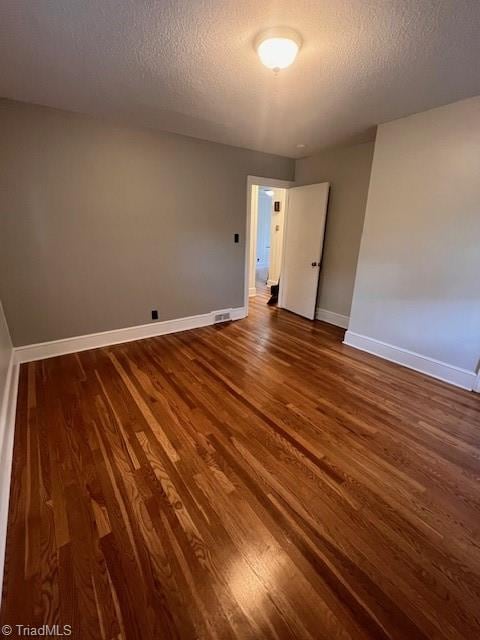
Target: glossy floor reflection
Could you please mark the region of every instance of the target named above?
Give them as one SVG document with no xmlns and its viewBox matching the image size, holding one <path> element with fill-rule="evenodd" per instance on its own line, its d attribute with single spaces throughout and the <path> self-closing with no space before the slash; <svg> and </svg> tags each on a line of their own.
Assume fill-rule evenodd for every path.
<svg viewBox="0 0 480 640">
<path fill-rule="evenodd" d="M 343 330 L 318 322 L 313 323 L 265 305 L 265 296 L 257 297 L 246 320 L 22 365 L 19 395 L 1 624 L 72 624 L 74 638 L 289 639 L 479 639 L 480 554 L 478 533 L 480 518 L 480 398 L 342 345 Z"/>
</svg>

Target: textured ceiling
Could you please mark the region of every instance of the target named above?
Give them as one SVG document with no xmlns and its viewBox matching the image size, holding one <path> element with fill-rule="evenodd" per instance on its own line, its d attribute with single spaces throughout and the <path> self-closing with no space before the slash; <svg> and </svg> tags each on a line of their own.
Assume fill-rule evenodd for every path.
<svg viewBox="0 0 480 640">
<path fill-rule="evenodd" d="M 0 0 L 0 94 L 5 97 L 112 118 L 134 124 L 294 157 L 303 156 L 330 145 L 368 139 L 375 124 L 480 93 L 480 0 L 65 0 Z M 280 25 L 297 29 L 305 43 L 294 65 L 276 76 L 259 63 L 251 43 L 261 29 Z M 308 145 L 298 150 L 296 144 Z"/>
</svg>

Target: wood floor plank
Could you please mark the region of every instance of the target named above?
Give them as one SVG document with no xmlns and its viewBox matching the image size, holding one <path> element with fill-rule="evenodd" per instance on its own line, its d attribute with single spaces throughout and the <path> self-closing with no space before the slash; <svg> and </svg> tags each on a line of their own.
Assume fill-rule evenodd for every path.
<svg viewBox="0 0 480 640">
<path fill-rule="evenodd" d="M 311 322 L 267 305 L 262 294 L 252 301 L 248 319 L 41 361 L 21 366 L 14 449 L 3 596 L 0 624 L 72 625 L 72 637 L 109 640 L 114 638 L 320 640 L 478 640 L 480 632 L 480 397 L 342 345 L 343 330 L 321 322 Z"/>
</svg>

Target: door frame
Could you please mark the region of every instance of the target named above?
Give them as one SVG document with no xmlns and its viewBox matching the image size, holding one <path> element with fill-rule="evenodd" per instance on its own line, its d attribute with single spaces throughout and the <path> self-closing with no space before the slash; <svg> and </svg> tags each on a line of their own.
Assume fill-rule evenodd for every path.
<svg viewBox="0 0 480 640">
<path fill-rule="evenodd" d="M 477 373 L 477 376 L 474 383 L 473 387 L 473 391 L 480 394 L 480 369 Z"/>
<path fill-rule="evenodd" d="M 284 231 L 286 226 L 288 207 L 288 188 L 294 186 L 295 182 L 291 181 L 283 180 L 272 178 L 248 175 L 246 189 L 246 216 L 245 239 L 245 257 L 244 280 L 244 301 L 245 315 L 248 315 L 249 301 L 249 280 L 251 265 L 251 237 L 253 212 L 252 205 L 252 186 L 270 186 L 276 188 L 280 188 L 287 189 L 284 216 Z M 282 262 L 283 260 L 283 246 L 282 248 Z M 283 242 L 285 241 L 285 233 L 284 235 Z"/>
</svg>

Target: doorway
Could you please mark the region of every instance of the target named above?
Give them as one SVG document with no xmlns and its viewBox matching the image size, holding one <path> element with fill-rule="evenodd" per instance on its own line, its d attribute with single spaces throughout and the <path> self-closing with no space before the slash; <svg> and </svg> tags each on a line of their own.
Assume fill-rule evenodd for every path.
<svg viewBox="0 0 480 640">
<path fill-rule="evenodd" d="M 325 183 L 297 186 L 292 182 L 249 176 L 247 182 L 246 253 L 245 266 L 245 314 L 248 315 L 248 299 L 262 297 L 268 299 L 269 288 L 281 281 L 278 300 L 278 306 L 313 320 L 316 313 L 316 303 L 330 184 Z"/>
<path fill-rule="evenodd" d="M 285 214 L 287 203 L 287 189 L 295 183 L 289 181 L 249 176 L 247 182 L 247 207 L 245 281 L 245 308 L 248 315 L 248 299 L 258 295 L 266 297 L 271 286 L 277 283 L 280 275 L 283 247 Z"/>
<path fill-rule="evenodd" d="M 263 178 L 255 176 L 248 176 L 247 183 L 247 209 L 245 255 L 245 278 L 244 301 L 246 315 L 248 315 L 248 301 L 255 296 L 268 294 L 268 288 L 277 283 L 280 273 L 283 248 L 283 236 L 288 190 L 294 183 L 287 180 L 278 180 L 274 178 Z M 264 192 L 263 196 L 270 205 L 270 220 L 268 224 L 269 232 L 263 234 L 270 241 L 262 240 L 265 250 L 269 247 L 267 251 L 260 250 L 260 255 L 257 254 L 258 226 L 258 208 L 260 196 L 260 189 Z M 257 292 L 257 264 L 259 264 L 258 280 L 259 287 Z M 272 195 L 264 193 L 267 191 L 272 192 Z M 280 206 L 274 203 L 280 201 Z"/>
<path fill-rule="evenodd" d="M 257 215 L 256 252 L 255 277 L 255 285 L 256 293 L 266 291 L 270 272 L 271 243 L 272 235 L 272 216 L 274 189 L 262 186 L 258 190 Z"/>
<path fill-rule="evenodd" d="M 251 276 L 252 281 L 249 293 L 250 297 L 257 295 L 266 295 L 269 291 L 271 286 L 278 284 L 280 273 L 283 247 L 286 200 L 286 189 L 267 184 L 257 186 L 252 193 L 254 215 L 252 222 L 252 238 L 254 263 Z"/>
</svg>

